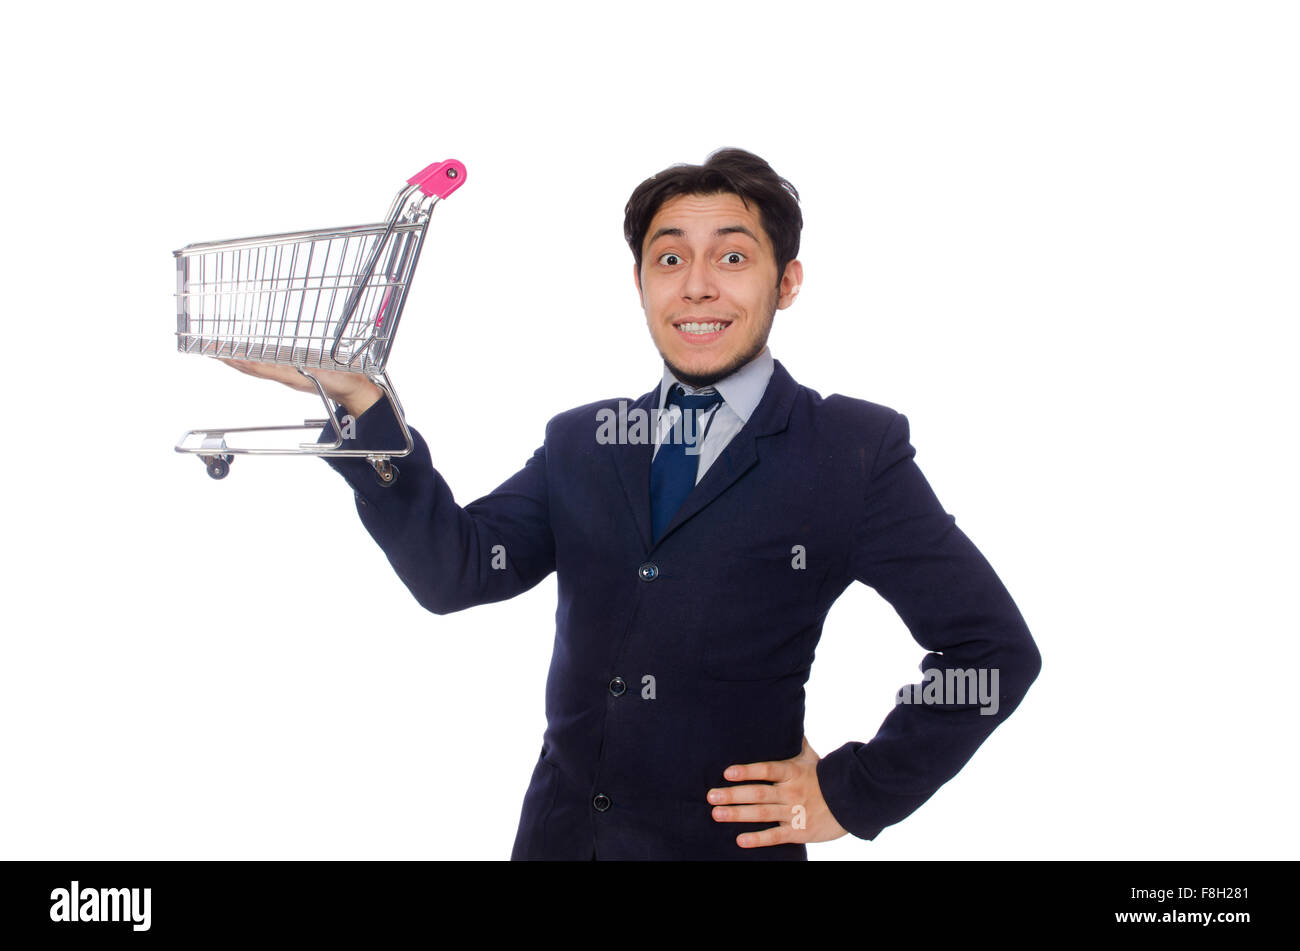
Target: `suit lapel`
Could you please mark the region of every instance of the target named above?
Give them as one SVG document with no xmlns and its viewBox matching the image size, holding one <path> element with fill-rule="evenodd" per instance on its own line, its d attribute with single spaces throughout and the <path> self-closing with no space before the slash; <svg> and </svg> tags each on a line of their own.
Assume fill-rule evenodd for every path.
<svg viewBox="0 0 1300 951">
<path fill-rule="evenodd" d="M 625 496 L 631 508 L 636 526 L 642 541 L 643 550 L 651 549 L 651 516 L 649 490 L 649 480 L 653 451 L 653 432 L 649 441 L 614 446 L 615 463 Z M 628 409 L 629 418 L 635 409 L 645 412 L 652 426 L 658 399 L 658 385 L 656 388 L 637 399 Z"/>
<path fill-rule="evenodd" d="M 774 360 L 773 371 L 761 400 L 748 420 L 693 489 L 666 529 L 660 543 L 684 523 L 714 500 L 759 461 L 758 439 L 784 431 L 798 385 L 778 360 Z M 646 552 L 658 546 L 651 539 L 650 472 L 654 446 L 652 442 L 648 444 L 619 446 L 615 455 L 618 472 Z M 659 385 L 638 399 L 632 407 L 646 410 L 652 421 L 657 407 Z"/>
</svg>

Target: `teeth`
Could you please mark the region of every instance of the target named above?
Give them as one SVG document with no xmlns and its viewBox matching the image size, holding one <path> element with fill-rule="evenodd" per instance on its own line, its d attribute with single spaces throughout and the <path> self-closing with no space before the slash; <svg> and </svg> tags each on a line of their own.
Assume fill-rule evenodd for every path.
<svg viewBox="0 0 1300 951">
<path fill-rule="evenodd" d="M 711 333 L 720 331 L 727 325 L 720 322 L 701 323 L 695 322 L 688 322 L 677 325 L 678 329 L 682 330 L 688 333 L 699 334 Z"/>
</svg>

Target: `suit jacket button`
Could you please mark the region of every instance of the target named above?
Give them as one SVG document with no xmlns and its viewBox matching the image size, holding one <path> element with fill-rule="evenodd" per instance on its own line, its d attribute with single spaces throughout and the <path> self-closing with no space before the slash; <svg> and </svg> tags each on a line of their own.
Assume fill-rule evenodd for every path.
<svg viewBox="0 0 1300 951">
<path fill-rule="evenodd" d="M 655 580 L 658 576 L 659 570 L 656 564 L 648 562 L 641 565 L 638 570 L 638 574 L 641 580 L 649 582 Z"/>
<path fill-rule="evenodd" d="M 609 682 L 609 690 L 612 695 L 616 697 L 620 696 L 625 693 L 627 688 L 626 683 L 621 677 L 616 676 Z"/>
<path fill-rule="evenodd" d="M 604 794 L 597 794 L 592 801 L 593 807 L 599 812 L 604 812 L 608 810 L 612 804 L 610 798 Z"/>
</svg>

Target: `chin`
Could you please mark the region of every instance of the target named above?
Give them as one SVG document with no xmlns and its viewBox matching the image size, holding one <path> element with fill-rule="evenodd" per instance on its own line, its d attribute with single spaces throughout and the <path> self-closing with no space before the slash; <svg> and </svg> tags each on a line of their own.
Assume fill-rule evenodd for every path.
<svg viewBox="0 0 1300 951">
<path fill-rule="evenodd" d="M 749 361 L 742 355 L 733 353 L 720 356 L 709 361 L 696 360 L 686 365 L 665 355 L 664 362 L 676 377 L 683 382 L 693 387 L 707 386 L 733 373 Z"/>
<path fill-rule="evenodd" d="M 739 337 L 729 342 L 732 350 L 713 354 L 706 354 L 675 346 L 670 349 L 660 344 L 679 343 L 672 336 L 662 339 L 654 338 L 664 364 L 681 381 L 693 387 L 707 386 L 734 373 L 754 359 L 766 346 L 772 323 L 770 318 L 759 335 L 746 340 Z M 670 329 L 669 334 L 676 333 Z"/>
</svg>

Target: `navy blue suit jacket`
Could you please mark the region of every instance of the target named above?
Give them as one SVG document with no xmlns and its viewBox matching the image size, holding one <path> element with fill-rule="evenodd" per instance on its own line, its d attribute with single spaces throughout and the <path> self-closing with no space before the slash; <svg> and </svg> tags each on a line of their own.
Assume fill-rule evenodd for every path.
<svg viewBox="0 0 1300 951">
<path fill-rule="evenodd" d="M 828 609 L 853 580 L 868 584 L 891 604 L 926 653 L 920 668 L 998 668 L 1000 693 L 997 715 L 982 715 L 977 704 L 895 704 L 870 743 L 848 742 L 820 760 L 817 777 L 830 811 L 847 831 L 866 840 L 912 813 L 965 764 L 984 739 L 1013 711 L 1040 670 L 1040 655 L 1020 613 L 990 565 L 941 506 L 913 459 L 906 417 L 885 406 L 801 387 L 777 360 L 766 391 L 751 417 L 698 483 L 659 541 L 652 541 L 649 486 L 652 444 L 604 444 L 598 440 L 598 410 L 618 410 L 619 399 L 606 400 L 559 413 L 547 423 L 544 442 L 519 471 L 488 495 L 458 506 L 419 433 L 394 485 L 383 488 L 363 459 L 328 459 L 353 487 L 361 520 L 419 603 L 437 615 L 514 597 L 556 571 L 558 594 L 553 654 L 546 689 L 547 730 L 524 800 L 513 859 L 805 859 L 802 843 L 742 850 L 735 837 L 772 824 L 715 822 L 706 795 L 730 764 L 794 758 L 804 736 L 804 688 Z M 397 448 L 402 442 L 391 407 L 382 399 L 356 420 L 353 446 Z M 658 385 L 627 407 L 654 410 Z"/>
</svg>

